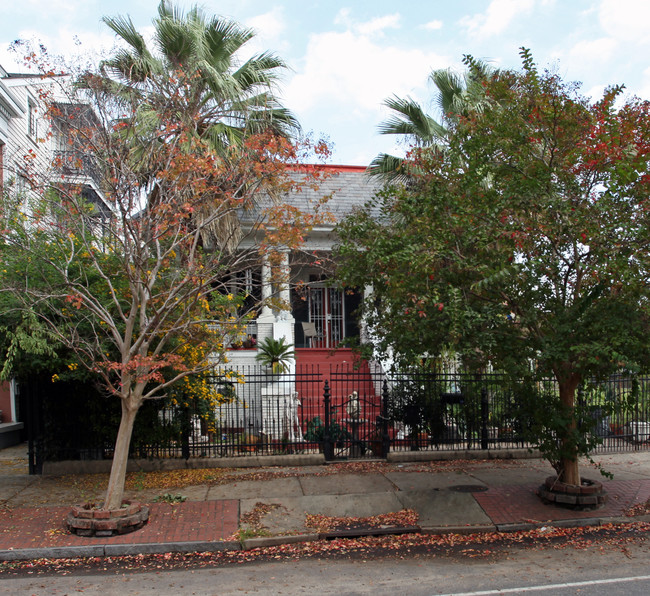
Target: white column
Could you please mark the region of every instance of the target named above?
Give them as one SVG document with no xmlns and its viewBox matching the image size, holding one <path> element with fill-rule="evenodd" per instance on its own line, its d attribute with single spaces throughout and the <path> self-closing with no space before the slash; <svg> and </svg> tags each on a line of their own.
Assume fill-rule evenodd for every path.
<svg viewBox="0 0 650 596">
<path fill-rule="evenodd" d="M 291 311 L 291 300 L 289 283 L 290 277 L 289 254 L 289 250 L 283 250 L 280 268 L 280 278 L 279 297 L 282 303 L 286 308 L 280 315 L 280 319 L 295 322 Z"/>
<path fill-rule="evenodd" d="M 271 272 L 271 267 L 267 255 L 262 255 L 261 280 L 261 296 L 263 305 L 260 314 L 258 318 L 258 322 L 271 322 L 275 320 L 271 307 L 269 305 L 269 300 L 272 295 Z"/>
</svg>

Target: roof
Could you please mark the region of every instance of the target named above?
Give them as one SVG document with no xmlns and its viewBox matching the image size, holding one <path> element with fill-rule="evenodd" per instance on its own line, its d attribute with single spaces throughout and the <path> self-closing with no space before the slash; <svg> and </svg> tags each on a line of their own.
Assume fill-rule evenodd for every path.
<svg viewBox="0 0 650 596">
<path fill-rule="evenodd" d="M 333 165 L 326 165 L 322 166 L 312 166 L 325 173 L 317 188 L 306 185 L 296 192 L 289 193 L 285 199 L 291 204 L 306 212 L 312 211 L 325 195 L 329 197 L 325 207 L 334 217 L 338 221 L 355 209 L 364 205 L 380 190 L 383 184 L 381 180 L 368 175 L 365 167 L 359 166 Z"/>
</svg>

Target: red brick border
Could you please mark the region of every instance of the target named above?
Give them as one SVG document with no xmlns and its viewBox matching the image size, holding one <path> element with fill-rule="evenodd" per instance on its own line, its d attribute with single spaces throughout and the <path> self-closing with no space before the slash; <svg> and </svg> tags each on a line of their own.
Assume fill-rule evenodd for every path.
<svg viewBox="0 0 650 596">
<path fill-rule="evenodd" d="M 539 487 L 537 493 L 542 500 L 546 502 L 577 509 L 591 510 L 601 508 L 607 503 L 608 495 L 603 489 L 602 483 L 582 477 L 580 486 L 572 485 L 559 481 L 556 476 L 548 476 L 544 484 Z"/>
<path fill-rule="evenodd" d="M 67 526 L 70 531 L 80 536 L 87 536 L 104 537 L 128 533 L 142 528 L 147 522 L 149 518 L 149 507 L 139 504 L 124 500 L 124 506 L 117 510 L 97 509 L 88 504 L 80 506 L 74 506 L 68 515 L 66 521 Z"/>
</svg>

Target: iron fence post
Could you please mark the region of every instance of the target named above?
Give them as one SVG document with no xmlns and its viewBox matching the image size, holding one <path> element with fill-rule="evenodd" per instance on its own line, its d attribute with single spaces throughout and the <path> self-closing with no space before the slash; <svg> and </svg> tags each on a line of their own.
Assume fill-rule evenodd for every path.
<svg viewBox="0 0 650 596">
<path fill-rule="evenodd" d="M 28 449 L 28 466 L 30 475 L 42 474 L 43 455 L 44 447 L 43 427 L 42 423 L 43 415 L 42 384 L 38 381 L 33 381 L 20 387 L 20 391 L 24 390 L 26 394 L 25 399 L 22 403 L 26 404 L 25 423 L 27 427 Z"/>
<path fill-rule="evenodd" d="M 489 419 L 489 405 L 487 393 L 487 389 L 483 386 L 481 389 L 481 449 L 486 451 L 489 447 L 488 425 Z"/>
<path fill-rule="evenodd" d="M 388 384 L 386 379 L 384 379 L 382 390 L 381 415 L 382 417 L 382 457 L 387 458 L 390 448 L 390 438 L 388 432 L 388 401 L 390 396 L 389 393 Z"/>
<path fill-rule="evenodd" d="M 181 454 L 184 459 L 188 460 L 190 457 L 190 435 L 192 430 L 191 415 L 190 408 L 187 406 L 182 406 L 181 415 Z"/>
<path fill-rule="evenodd" d="M 331 439 L 331 398 L 328 380 L 325 380 L 323 398 L 324 396 L 324 414 L 325 420 L 323 438 L 323 451 L 326 460 L 334 460 L 334 446 Z"/>
</svg>

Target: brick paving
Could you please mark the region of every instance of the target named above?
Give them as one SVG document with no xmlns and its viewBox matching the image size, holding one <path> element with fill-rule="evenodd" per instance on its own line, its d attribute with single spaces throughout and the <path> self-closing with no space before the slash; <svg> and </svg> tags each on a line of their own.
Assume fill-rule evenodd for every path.
<svg viewBox="0 0 650 596">
<path fill-rule="evenodd" d="M 414 507 L 429 523 L 427 529 L 449 530 L 451 516 L 458 520 L 453 527 L 483 525 L 502 530 L 517 529 L 517 525 L 551 524 L 555 522 L 579 525 L 621 520 L 626 510 L 650 499 L 650 454 L 639 452 L 602 457 L 605 467 L 625 479 L 602 482 L 610 496 L 606 507 L 593 511 L 577 511 L 543 503 L 535 492 L 548 473 L 548 466 L 539 460 L 458 462 L 458 468 L 397 464 L 382 471 L 351 471 L 342 476 L 321 478 L 323 468 L 301 468 L 300 478 L 268 476 L 251 481 L 244 472 L 241 480 L 224 487 L 219 496 L 206 486 L 185 488 L 188 497 L 198 499 L 175 504 L 151 502 L 152 496 L 140 492 L 138 500 L 150 505 L 149 523 L 133 533 L 111 537 L 81 537 L 68 533 L 64 520 L 71 508 L 59 504 L 75 502 L 76 492 L 57 488 L 56 482 L 28 477 L 22 469 L 0 466 L 0 560 L 39 557 L 101 556 L 142 552 L 170 552 L 176 550 L 218 550 L 238 548 L 237 534 L 242 511 L 250 510 L 252 504 L 276 504 L 269 516 L 278 513 L 271 521 L 279 528 L 268 540 L 281 540 L 276 536 L 304 533 L 304 511 L 338 511 L 336 506 L 346 499 L 346 515 L 368 515 L 355 512 L 371 498 L 380 508 L 393 507 L 392 492 L 412 493 Z M 459 495 L 446 491 L 451 485 L 476 485 L 478 481 L 489 490 Z M 11 462 L 11 453 L 4 449 L 0 458 Z M 378 484 L 373 478 L 380 475 L 387 481 Z M 650 521 L 648 515 L 628 520 Z M 301 478 L 310 478 L 311 482 L 300 482 Z M 429 490 L 434 499 L 425 498 Z M 26 502 L 35 506 L 25 507 Z"/>
<path fill-rule="evenodd" d="M 136 532 L 107 538 L 81 537 L 69 533 L 65 525 L 65 519 L 71 507 L 49 507 L 8 509 L 0 511 L 0 550 L 11 550 L 41 548 L 125 544 L 160 544 L 178 542 L 214 542 L 230 540 L 238 530 L 239 508 L 239 500 L 215 500 L 217 501 L 187 502 L 175 504 L 159 503 L 151 504 L 149 523 Z"/>
<path fill-rule="evenodd" d="M 647 501 L 650 497 L 650 478 L 641 480 L 613 481 L 606 483 L 605 488 L 609 495 L 609 501 L 603 508 L 590 511 L 577 511 L 543 503 L 535 492 L 539 485 L 518 485 L 503 487 L 491 488 L 487 491 L 473 494 L 475 499 L 495 525 L 515 523 L 540 522 L 548 522 L 572 519 L 578 519 L 612 517 L 622 516 L 631 506 Z"/>
</svg>

